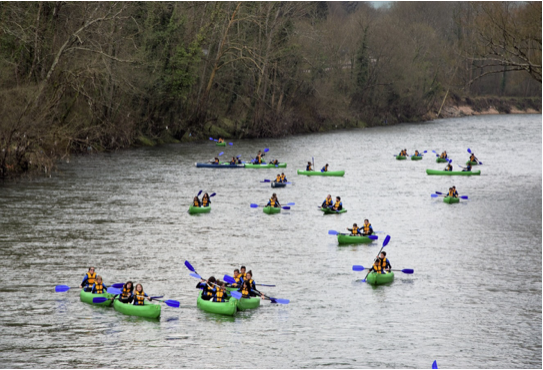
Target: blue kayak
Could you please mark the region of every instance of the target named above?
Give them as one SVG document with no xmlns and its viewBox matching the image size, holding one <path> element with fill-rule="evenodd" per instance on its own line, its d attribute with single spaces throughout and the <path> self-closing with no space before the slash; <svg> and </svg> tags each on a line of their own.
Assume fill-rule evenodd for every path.
<svg viewBox="0 0 543 370">
<path fill-rule="evenodd" d="M 210 168 L 223 169 L 227 169 L 244 168 L 244 165 L 242 164 L 238 164 L 232 165 L 228 163 L 229 164 L 220 164 L 202 163 L 196 163 L 196 167 L 199 168 Z"/>
</svg>

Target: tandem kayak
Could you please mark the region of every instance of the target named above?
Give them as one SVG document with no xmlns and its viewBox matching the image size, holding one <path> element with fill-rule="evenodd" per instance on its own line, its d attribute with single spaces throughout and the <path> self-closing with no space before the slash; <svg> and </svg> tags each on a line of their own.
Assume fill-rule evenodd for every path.
<svg viewBox="0 0 543 370">
<path fill-rule="evenodd" d="M 210 206 L 204 207 L 198 207 L 191 205 L 189 208 L 188 213 L 192 215 L 194 214 L 209 213 L 210 213 L 211 209 L 211 207 Z"/>
<path fill-rule="evenodd" d="M 443 202 L 446 203 L 450 204 L 455 203 L 459 203 L 459 198 L 452 197 L 446 196 L 448 197 L 444 197 Z"/>
<path fill-rule="evenodd" d="M 413 155 L 412 157 L 411 155 L 411 160 L 420 160 L 424 157 L 420 156 L 417 156 Z"/>
<path fill-rule="evenodd" d="M 243 168 L 246 166 L 242 164 L 237 164 L 233 165 L 229 164 L 220 164 L 202 163 L 197 163 L 195 164 L 197 168 L 209 168 L 224 169 L 228 169 Z"/>
<path fill-rule="evenodd" d="M 254 164 L 246 163 L 245 166 L 245 168 L 285 168 L 287 167 L 287 163 L 279 163 L 278 165 L 270 164 L 272 163 Z"/>
<path fill-rule="evenodd" d="M 113 300 L 109 300 L 105 302 L 99 303 L 93 303 L 93 298 L 101 297 L 108 298 L 112 298 L 115 296 L 112 294 L 108 293 L 98 294 L 94 294 L 90 292 L 85 292 L 83 288 L 80 292 L 80 299 L 82 302 L 98 306 L 110 306 L 113 302 Z"/>
<path fill-rule="evenodd" d="M 398 160 L 405 160 L 406 158 L 406 156 L 397 155 L 396 158 Z"/>
<path fill-rule="evenodd" d="M 260 301 L 261 301 L 260 297 L 243 298 L 243 296 L 241 299 L 237 300 L 237 309 L 240 311 L 257 308 L 260 306 Z"/>
<path fill-rule="evenodd" d="M 216 146 L 226 146 L 226 142 L 220 143 L 219 144 L 217 141 Z"/>
<path fill-rule="evenodd" d="M 435 170 L 427 169 L 426 172 L 429 175 L 441 175 L 452 176 L 456 175 L 463 176 L 469 176 L 476 175 L 476 176 L 480 175 L 481 170 L 477 171 L 453 171 Z"/>
<path fill-rule="evenodd" d="M 131 303 L 123 303 L 116 299 L 113 305 L 115 310 L 126 315 L 133 316 L 143 317 L 148 318 L 158 318 L 161 313 L 161 308 L 160 304 L 154 304 L 148 301 L 144 301 L 144 305 L 134 305 Z"/>
<path fill-rule="evenodd" d="M 321 210 L 325 215 L 330 214 L 335 214 L 346 213 L 347 211 L 346 209 L 342 209 L 338 211 L 335 211 L 330 208 L 322 208 L 321 206 Z"/>
<path fill-rule="evenodd" d="M 297 170 L 297 174 L 299 175 L 314 176 L 335 176 L 339 177 L 344 175 L 345 171 L 344 170 L 336 171 L 329 171 L 325 172 L 315 171 L 311 171 Z"/>
<path fill-rule="evenodd" d="M 338 234 L 337 237 L 338 243 L 339 245 L 356 244 L 369 243 L 373 242 L 373 240 L 366 236 L 358 236 L 343 234 Z"/>
<path fill-rule="evenodd" d="M 237 311 L 238 307 L 237 303 L 239 301 L 231 296 L 227 302 L 214 302 L 207 300 L 201 299 L 202 292 L 200 292 L 197 299 L 197 307 L 207 312 L 212 313 L 230 316 L 234 316 Z"/>
<path fill-rule="evenodd" d="M 267 206 L 263 208 L 263 212 L 267 214 L 276 214 L 281 212 L 281 207 L 275 207 Z"/>
<path fill-rule="evenodd" d="M 287 184 L 285 183 L 279 183 L 275 181 L 272 181 L 271 183 L 271 187 L 274 188 L 281 188 L 286 187 Z"/>
<path fill-rule="evenodd" d="M 439 163 L 441 163 L 448 162 L 448 158 L 436 158 L 436 162 Z"/>
<path fill-rule="evenodd" d="M 479 165 L 479 163 L 475 161 L 468 161 L 467 160 L 466 165 L 471 164 L 472 166 L 477 165 Z"/>
<path fill-rule="evenodd" d="M 384 274 L 377 273 L 373 271 L 368 274 L 366 281 L 371 285 L 381 285 L 385 284 L 390 283 L 394 280 L 394 274 L 395 273 L 391 272 Z"/>
</svg>

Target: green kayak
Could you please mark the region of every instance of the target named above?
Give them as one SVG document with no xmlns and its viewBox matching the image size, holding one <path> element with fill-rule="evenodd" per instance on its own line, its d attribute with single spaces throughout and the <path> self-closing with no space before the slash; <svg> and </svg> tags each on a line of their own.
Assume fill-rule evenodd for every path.
<svg viewBox="0 0 543 370">
<path fill-rule="evenodd" d="M 237 307 L 239 311 L 242 311 L 256 308 L 260 306 L 260 301 L 261 301 L 260 297 L 253 297 L 249 298 L 242 298 L 239 300 L 237 300 Z"/>
<path fill-rule="evenodd" d="M 245 168 L 285 168 L 287 167 L 287 163 L 279 163 L 278 165 L 270 164 L 272 163 L 262 164 L 251 164 L 247 163 L 243 166 L 245 166 Z"/>
<path fill-rule="evenodd" d="M 448 197 L 444 197 L 443 202 L 446 203 L 450 204 L 455 203 L 459 203 L 459 200 L 461 199 L 452 197 L 446 196 Z"/>
<path fill-rule="evenodd" d="M 467 164 L 465 165 L 471 164 L 472 166 L 477 165 L 479 165 L 479 163 L 475 161 L 469 161 L 465 163 Z"/>
<path fill-rule="evenodd" d="M 94 294 L 90 292 L 85 292 L 83 288 L 80 292 L 80 300 L 85 303 L 92 304 L 98 306 L 109 306 L 113 303 L 113 299 L 105 302 L 99 303 L 93 303 L 93 298 L 102 297 L 107 298 L 111 298 L 115 296 L 112 294 L 107 293 L 99 294 Z"/>
<path fill-rule="evenodd" d="M 413 155 L 412 157 L 411 155 L 411 160 L 420 160 L 424 157 L 420 156 L 417 156 Z"/>
<path fill-rule="evenodd" d="M 381 285 L 385 284 L 390 283 L 394 280 L 394 274 L 395 273 L 391 272 L 384 274 L 379 274 L 373 271 L 372 270 L 367 277 L 366 281 L 371 285 Z"/>
<path fill-rule="evenodd" d="M 131 303 L 123 303 L 116 299 L 113 305 L 115 310 L 126 315 L 133 316 L 143 317 L 148 318 L 158 318 L 161 313 L 161 308 L 160 304 L 154 304 L 148 301 L 144 301 L 144 305 L 134 305 Z"/>
<path fill-rule="evenodd" d="M 398 160 L 405 160 L 406 158 L 406 156 L 397 155 L 396 158 Z"/>
<path fill-rule="evenodd" d="M 202 292 L 200 292 L 197 299 L 197 307 L 207 312 L 212 313 L 230 316 L 234 316 L 237 311 L 238 306 L 237 305 L 238 300 L 234 298 L 230 298 L 227 302 L 222 303 L 203 300 L 201 297 Z"/>
<path fill-rule="evenodd" d="M 226 146 L 226 142 L 220 143 L 216 142 L 216 146 Z"/>
<path fill-rule="evenodd" d="M 427 169 L 426 172 L 429 175 L 438 175 L 455 176 L 453 175 L 465 176 L 480 175 L 481 170 L 477 171 L 453 171 L 435 170 Z"/>
<path fill-rule="evenodd" d="M 330 214 L 336 214 L 345 213 L 348 211 L 345 209 L 344 208 L 338 211 L 335 211 L 330 208 L 321 208 L 321 210 L 325 215 Z"/>
<path fill-rule="evenodd" d="M 356 236 L 344 234 L 338 234 L 337 237 L 338 243 L 339 245 L 356 244 L 360 244 L 364 243 L 364 244 L 373 242 L 374 241 L 366 236 Z"/>
<path fill-rule="evenodd" d="M 263 208 L 263 212 L 267 214 L 276 214 L 281 212 L 281 208 L 279 207 L 274 207 L 268 206 Z"/>
<path fill-rule="evenodd" d="M 448 159 L 446 158 L 437 158 L 436 161 L 437 163 L 441 163 L 448 162 Z"/>
<path fill-rule="evenodd" d="M 204 207 L 196 207 L 192 205 L 189 208 L 189 214 L 194 215 L 192 214 L 210 213 L 211 209 L 211 207 L 210 206 Z"/>
<path fill-rule="evenodd" d="M 335 176 L 340 177 L 344 175 L 345 174 L 345 170 L 335 171 L 329 171 L 325 172 L 315 171 L 311 171 L 297 170 L 297 174 L 299 175 L 314 176 Z"/>
</svg>

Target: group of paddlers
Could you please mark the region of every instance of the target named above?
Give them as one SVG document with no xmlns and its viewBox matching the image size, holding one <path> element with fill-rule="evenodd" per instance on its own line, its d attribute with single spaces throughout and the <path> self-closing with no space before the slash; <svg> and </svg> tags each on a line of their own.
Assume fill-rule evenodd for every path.
<svg viewBox="0 0 543 370">
<path fill-rule="evenodd" d="M 246 267 L 241 265 L 240 269 L 235 269 L 233 278 L 236 282 L 229 284 L 217 279 L 213 276 L 210 277 L 206 280 L 202 279 L 195 287 L 202 290 L 201 299 L 217 302 L 226 302 L 230 297 L 227 289 L 236 290 L 241 293 L 243 298 L 247 298 L 260 296 L 263 300 L 266 297 L 256 289 L 256 284 L 252 277 L 253 277 L 252 271 L 246 272 Z"/>
</svg>

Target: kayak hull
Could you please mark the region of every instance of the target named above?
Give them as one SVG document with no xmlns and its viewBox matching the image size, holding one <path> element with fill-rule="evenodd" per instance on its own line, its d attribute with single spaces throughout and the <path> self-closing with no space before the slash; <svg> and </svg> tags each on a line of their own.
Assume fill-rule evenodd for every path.
<svg viewBox="0 0 543 370">
<path fill-rule="evenodd" d="M 407 157 L 405 156 L 397 155 L 396 158 L 398 160 L 406 160 Z"/>
<path fill-rule="evenodd" d="M 210 213 L 211 209 L 211 207 L 210 206 L 204 207 L 196 207 L 192 205 L 190 206 L 189 207 L 189 211 L 188 211 L 190 215 L 206 213 Z"/>
<path fill-rule="evenodd" d="M 453 176 L 476 176 L 480 175 L 480 170 L 478 171 L 451 171 L 435 170 L 427 169 L 426 172 L 428 175 L 432 175 Z"/>
<path fill-rule="evenodd" d="M 116 299 L 113 304 L 115 310 L 123 314 L 130 316 L 134 316 L 154 319 L 160 317 L 161 312 L 161 308 L 160 304 L 154 304 L 148 301 L 144 301 L 144 305 L 134 305 L 130 303 L 123 303 Z"/>
<path fill-rule="evenodd" d="M 238 309 L 237 304 L 238 300 L 232 297 L 226 302 L 221 303 L 203 300 L 201 297 L 202 292 L 200 292 L 197 299 L 197 307 L 206 312 L 229 316 L 234 316 Z"/>
<path fill-rule="evenodd" d="M 85 303 L 91 304 L 97 306 L 102 306 L 107 307 L 112 305 L 113 301 L 114 300 L 109 300 L 105 302 L 99 303 L 93 303 L 93 298 L 101 297 L 108 298 L 112 298 L 115 296 L 112 294 L 108 293 L 98 294 L 94 294 L 90 292 L 85 292 L 83 288 L 80 292 L 80 300 Z"/>
<path fill-rule="evenodd" d="M 252 297 L 250 298 L 242 298 L 238 300 L 237 301 L 237 307 L 238 311 L 242 311 L 252 309 L 258 308 L 260 305 L 260 301 L 261 301 L 260 297 Z"/>
<path fill-rule="evenodd" d="M 341 234 L 337 234 L 338 245 L 361 244 L 367 244 L 372 242 L 374 241 L 366 236 L 354 236 Z"/>
<path fill-rule="evenodd" d="M 278 165 L 270 164 L 271 163 L 263 164 L 251 164 L 247 163 L 246 165 L 245 163 L 245 168 L 285 168 L 287 167 L 287 163 L 279 163 Z"/>
<path fill-rule="evenodd" d="M 287 184 L 285 183 L 278 183 L 274 181 L 271 182 L 271 187 L 274 188 L 281 188 L 286 187 Z"/>
<path fill-rule="evenodd" d="M 438 163 L 443 163 L 448 162 L 448 159 L 444 158 L 437 158 L 436 161 Z"/>
<path fill-rule="evenodd" d="M 423 157 L 421 156 L 417 156 L 413 155 L 412 157 L 411 155 L 411 160 L 422 160 Z"/>
<path fill-rule="evenodd" d="M 469 161 L 465 163 L 467 164 L 465 165 L 471 164 L 473 166 L 475 165 L 479 165 L 479 163 L 474 161 Z"/>
<path fill-rule="evenodd" d="M 217 146 L 225 147 L 226 146 L 226 142 L 220 143 L 217 142 L 216 145 Z"/>
<path fill-rule="evenodd" d="M 366 280 L 368 284 L 376 286 L 377 285 L 382 285 L 390 283 L 394 280 L 394 273 L 390 272 L 386 274 L 379 274 L 375 272 L 371 271 L 368 276 Z"/>
<path fill-rule="evenodd" d="M 346 209 L 342 209 L 338 211 L 335 211 L 329 208 L 321 208 L 321 210 L 325 215 L 330 214 L 335 214 L 346 213 L 347 211 Z"/>
<path fill-rule="evenodd" d="M 342 171 L 329 171 L 325 172 L 315 171 L 309 171 L 297 170 L 297 174 L 299 175 L 314 176 L 334 176 L 339 177 L 344 176 L 345 172 L 344 170 Z"/>
<path fill-rule="evenodd" d="M 263 208 L 263 212 L 267 214 L 276 214 L 281 212 L 281 208 L 279 207 L 274 207 L 268 206 Z"/>
<path fill-rule="evenodd" d="M 455 203 L 459 203 L 460 199 L 458 198 L 451 197 L 447 196 L 448 197 L 444 197 L 443 202 L 446 203 L 451 204 Z"/>
<path fill-rule="evenodd" d="M 244 168 L 244 164 L 239 165 L 239 164 L 234 165 L 226 164 L 221 164 L 201 163 L 197 163 L 194 165 L 198 168 L 205 168 L 224 169 L 237 169 Z"/>
</svg>

